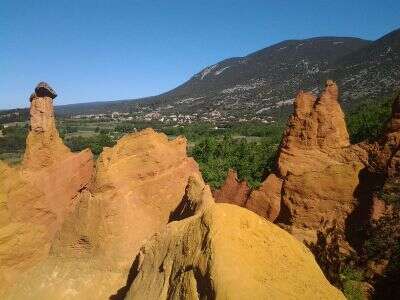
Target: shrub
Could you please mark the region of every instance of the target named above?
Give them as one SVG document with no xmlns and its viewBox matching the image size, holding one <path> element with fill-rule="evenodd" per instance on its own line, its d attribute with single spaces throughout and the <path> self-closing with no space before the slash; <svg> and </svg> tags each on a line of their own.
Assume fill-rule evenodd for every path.
<svg viewBox="0 0 400 300">
<path fill-rule="evenodd" d="M 357 143 L 366 140 L 375 140 L 381 136 L 387 121 L 390 117 L 391 111 L 391 105 L 393 101 L 392 97 L 388 97 L 379 102 L 375 102 L 368 100 L 361 103 L 356 107 L 348 112 L 346 115 L 346 121 L 350 137 L 352 143 Z"/>
<path fill-rule="evenodd" d="M 340 276 L 342 284 L 342 289 L 344 294 L 348 300 L 361 300 L 365 299 L 365 296 L 363 291 L 362 286 L 363 275 L 361 271 L 351 267 L 346 267 L 341 271 Z"/>
<path fill-rule="evenodd" d="M 221 186 L 225 179 L 229 168 L 235 169 L 238 173 L 239 179 L 246 179 L 251 187 L 255 187 L 259 186 L 263 179 L 266 172 L 271 172 L 274 168 L 275 158 L 278 145 L 266 139 L 249 143 L 246 139 L 233 139 L 229 134 L 222 138 L 212 137 L 207 137 L 192 148 L 191 154 L 199 164 L 200 168 L 205 179 L 213 188 L 217 188 Z"/>
</svg>

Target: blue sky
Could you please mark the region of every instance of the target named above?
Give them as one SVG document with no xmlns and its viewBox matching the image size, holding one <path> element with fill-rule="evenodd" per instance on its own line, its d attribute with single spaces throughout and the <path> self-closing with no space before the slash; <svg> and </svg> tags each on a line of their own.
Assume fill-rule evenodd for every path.
<svg viewBox="0 0 400 300">
<path fill-rule="evenodd" d="M 206 66 L 228 57 L 241 56 L 283 40 L 322 36 L 355 36 L 367 39 L 375 39 L 400 26 L 400 0 L 362 1 L 249 1 L 211 0 L 207 1 L 141 0 L 132 1 L 78 0 L 0 0 L 0 109 L 28 106 L 29 95 L 38 81 L 48 81 L 58 93 L 57 104 L 65 104 L 81 102 L 134 98 L 159 94 L 179 85 Z"/>
</svg>

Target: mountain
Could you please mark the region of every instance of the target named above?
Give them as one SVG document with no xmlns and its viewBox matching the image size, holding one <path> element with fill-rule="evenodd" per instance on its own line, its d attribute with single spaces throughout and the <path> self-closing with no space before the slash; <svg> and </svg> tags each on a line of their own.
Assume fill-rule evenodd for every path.
<svg viewBox="0 0 400 300">
<path fill-rule="evenodd" d="M 400 87 L 400 28 L 375 41 L 371 41 L 350 37 L 319 37 L 301 40 L 288 40 L 260 50 L 243 57 L 230 58 L 205 68 L 177 88 L 160 95 L 141 99 L 86 103 L 61 106 L 56 107 L 56 114 L 61 115 L 92 114 L 117 112 L 131 112 L 135 117 L 162 120 L 172 116 L 191 116 L 191 120 L 209 120 L 224 121 L 244 119 L 248 120 L 253 119 L 265 120 L 286 117 L 291 111 L 291 105 L 298 90 L 303 89 L 318 93 L 327 79 L 334 79 L 341 87 L 344 109 L 355 105 L 365 98 L 377 98 L 391 93 Z"/>
<path fill-rule="evenodd" d="M 365 97 L 377 97 L 393 92 L 400 84 L 400 30 L 396 30 L 375 41 L 369 41 L 356 38 L 342 37 L 320 37 L 303 40 L 295 40 L 285 41 L 240 58 L 231 58 L 207 67 L 180 86 L 151 100 L 153 104 L 157 104 L 157 110 L 163 114 L 171 112 L 179 112 L 184 113 L 196 111 L 200 115 L 205 115 L 217 112 L 226 117 L 254 118 L 255 117 L 278 116 L 290 109 L 296 93 L 300 88 L 318 93 L 326 79 L 332 78 L 342 86 L 342 97 L 345 107 L 352 106 Z"/>
<path fill-rule="evenodd" d="M 377 40 L 369 45 L 347 55 L 341 58 L 338 62 L 337 68 L 332 74 L 333 78 L 337 79 L 341 85 L 344 91 L 343 95 L 347 100 L 356 99 L 363 97 L 379 97 L 380 95 L 389 93 L 400 88 L 400 28 Z"/>
</svg>

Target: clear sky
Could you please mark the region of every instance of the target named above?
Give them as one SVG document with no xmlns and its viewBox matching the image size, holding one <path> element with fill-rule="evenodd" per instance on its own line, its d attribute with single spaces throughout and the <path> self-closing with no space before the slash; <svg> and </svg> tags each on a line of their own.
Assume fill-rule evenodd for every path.
<svg viewBox="0 0 400 300">
<path fill-rule="evenodd" d="M 152 0 L 110 1 L 102 0 L 0 0 L 0 109 L 28 106 L 29 95 L 38 81 L 48 81 L 58 93 L 57 104 L 124 99 L 155 95 L 169 90 L 182 83 L 206 66 L 231 56 L 242 56 L 286 39 L 295 39 L 319 36 L 355 36 L 367 39 L 375 39 L 400 26 L 400 0 L 361 1 L 349 0 L 305 1 L 193 0 Z"/>
</svg>

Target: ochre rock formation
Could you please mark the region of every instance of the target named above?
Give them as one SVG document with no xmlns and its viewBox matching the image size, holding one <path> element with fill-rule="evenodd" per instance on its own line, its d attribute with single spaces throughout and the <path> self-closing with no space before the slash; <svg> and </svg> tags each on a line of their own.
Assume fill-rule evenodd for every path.
<svg viewBox="0 0 400 300">
<path fill-rule="evenodd" d="M 23 161 L 23 167 L 32 170 L 40 170 L 64 159 L 71 152 L 63 143 L 56 128 L 53 105 L 53 100 L 56 96 L 55 92 L 46 84 L 41 81 L 36 88 L 34 93 L 30 97 L 31 104 L 30 111 L 30 129 L 26 144 L 26 148 Z M 40 96 L 36 93 L 37 91 Z"/>
<path fill-rule="evenodd" d="M 350 146 L 349 137 L 344 120 L 344 116 L 338 101 L 338 87 L 331 81 L 327 81 L 326 88 L 318 99 L 308 93 L 300 92 L 295 101 L 295 112 L 289 119 L 287 129 L 284 134 L 278 155 L 277 164 L 278 176 L 284 180 L 281 193 L 281 210 L 277 221 L 287 225 L 287 229 L 301 240 L 316 241 L 316 232 L 326 227 L 337 226 L 343 229 L 345 225 L 346 219 L 356 206 L 355 193 L 360 183 L 359 172 L 368 165 L 368 153 L 358 145 Z"/>
<path fill-rule="evenodd" d="M 341 292 L 329 284 L 316 263 L 312 254 L 306 247 L 279 227 L 240 207 L 228 204 L 211 204 L 202 212 L 178 222 L 172 222 L 160 233 L 154 236 L 141 250 L 135 261 L 133 273 L 134 279 L 125 299 L 283 299 L 345 299 Z"/>
<path fill-rule="evenodd" d="M 250 189 L 247 183 L 244 179 L 243 181 L 239 181 L 236 171 L 229 169 L 226 179 L 223 185 L 218 190 L 214 191 L 213 195 L 216 202 L 221 203 L 229 203 L 244 207 L 245 207 L 248 198 L 250 193 Z"/>
<path fill-rule="evenodd" d="M 294 102 L 294 114 L 290 117 L 280 145 L 277 158 L 276 173 L 270 174 L 263 183 L 260 188 L 251 192 L 249 197 L 240 205 L 253 211 L 271 221 L 276 221 L 300 240 L 315 242 L 317 231 L 324 227 L 337 226 L 343 229 L 347 218 L 357 205 L 355 193 L 360 183 L 359 172 L 369 165 L 368 147 L 364 145 L 350 145 L 349 137 L 344 118 L 338 99 L 338 88 L 333 81 L 328 80 L 325 89 L 318 98 L 310 93 L 300 92 Z M 236 200 L 228 200 L 234 196 L 228 195 L 223 202 L 236 203 Z M 232 178 L 226 181 L 233 187 L 238 186 Z M 224 185 L 220 191 L 230 189 Z M 215 194 L 218 198 L 220 192 Z"/>
<path fill-rule="evenodd" d="M 283 181 L 278 177 L 274 174 L 270 174 L 262 184 L 260 188 L 252 191 L 246 203 L 245 207 L 249 209 L 270 221 L 274 221 L 277 217 L 280 211 L 281 201 L 281 193 Z"/>
<path fill-rule="evenodd" d="M 249 209 L 271 221 L 274 221 L 278 215 L 280 210 L 281 196 L 282 180 L 273 174 L 266 179 L 258 189 L 251 191 L 246 180 L 239 181 L 236 171 L 231 169 L 228 171 L 227 178 L 221 188 L 214 191 L 213 195 L 217 203 L 228 203 L 237 205 Z"/>
<path fill-rule="evenodd" d="M 327 281 L 307 248 L 286 232 L 265 219 L 279 220 L 300 239 L 305 236 L 312 239 L 317 229 L 327 222 L 340 222 L 354 207 L 354 190 L 358 183 L 358 172 L 365 164 L 365 151 L 362 147 L 350 146 L 340 107 L 337 102 L 337 87 L 329 81 L 326 90 L 318 100 L 306 93 L 301 93 L 296 101 L 296 110 L 283 139 L 279 156 L 277 174 L 270 174 L 259 189 L 250 192 L 246 183 L 240 183 L 232 171 L 227 181 L 232 187 L 221 192 L 220 196 L 252 210 L 262 216 L 234 205 L 215 203 L 210 189 L 204 182 L 195 161 L 186 155 L 186 139 L 179 137 L 171 141 L 164 135 L 149 129 L 124 136 L 113 148 L 105 148 L 94 166 L 90 151 L 73 154 L 62 142 L 56 130 L 52 102 L 56 94 L 46 83 L 40 83 L 31 97 L 31 124 L 24 161 L 14 169 L 0 161 L 0 299 L 145 299 L 188 299 L 211 298 L 219 299 L 268 298 L 303 299 L 344 299 L 343 295 Z"/>
<path fill-rule="evenodd" d="M 328 165 L 337 161 L 337 152 L 350 145 L 349 138 L 343 114 L 338 101 L 338 88 L 332 81 L 328 81 L 325 89 L 318 99 L 310 93 L 300 92 L 296 98 L 294 105 L 294 114 L 289 118 L 287 128 L 284 134 L 279 151 L 277 164 L 279 176 L 284 177 L 290 172 L 291 174 L 298 175 L 311 170 L 319 171 L 323 169 Z"/>
<path fill-rule="evenodd" d="M 170 215 L 181 201 L 190 175 L 200 175 L 197 164 L 193 159 L 186 156 L 186 139 L 179 137 L 171 142 L 164 134 L 158 133 L 151 129 L 147 129 L 140 132 L 124 136 L 113 148 L 105 149 L 97 161 L 95 182 L 88 195 L 84 196 L 75 212 L 66 222 L 55 243 L 53 249 L 73 255 L 82 255 L 89 251 L 91 255 L 102 255 L 114 260 L 130 261 L 132 253 L 138 250 L 142 241 L 150 237 L 168 223 Z M 83 235 L 88 249 L 81 249 L 77 246 L 80 242 Z"/>
<path fill-rule="evenodd" d="M 193 159 L 186 156 L 186 140 L 180 137 L 170 141 L 168 137 L 149 128 L 140 132 L 124 136 L 114 147 L 105 149 L 97 160 L 95 180 L 92 186 L 80 195 L 76 209 L 65 221 L 52 244 L 49 258 L 26 273 L 15 287 L 9 291 L 8 297 L 24 298 L 30 295 L 39 299 L 76 297 L 82 299 L 107 299 L 125 285 L 133 258 L 145 241 L 157 232 L 164 228 L 184 197 L 189 177 L 201 178 L 197 164 Z M 25 290 L 23 286 L 30 286 Z"/>
<path fill-rule="evenodd" d="M 55 124 L 53 108 L 53 98 L 57 95 L 46 83 L 40 83 L 36 89 L 37 94 L 31 95 L 31 122 L 27 140 L 26 151 L 22 165 L 12 168 L 0 162 L 0 187 L 2 219 L 0 223 L 0 279 L 0 288 L 14 281 L 18 274 L 32 266 L 47 256 L 52 241 L 67 215 L 73 211 L 81 192 L 91 184 L 93 173 L 93 164 L 92 155 L 89 150 L 76 154 L 71 153 L 59 137 Z"/>
<path fill-rule="evenodd" d="M 352 226 L 361 227 L 370 220 L 375 220 L 384 214 L 391 207 L 386 205 L 372 193 L 375 188 L 384 183 L 385 178 L 400 176 L 400 94 L 395 100 L 392 107 L 392 116 L 388 122 L 385 134 L 378 142 L 370 142 L 366 141 L 355 145 L 350 145 L 343 114 L 338 103 L 338 89 L 332 81 L 328 81 L 325 90 L 319 98 L 307 93 L 300 92 L 295 101 L 295 112 L 289 119 L 287 129 L 284 134 L 278 155 L 277 164 L 277 174 L 283 181 L 281 196 L 281 211 L 276 221 L 301 240 L 314 242 L 316 231 L 335 226 L 344 232 Z M 270 191 L 270 194 L 276 195 L 276 192 Z"/>
<path fill-rule="evenodd" d="M 277 160 L 277 173 L 269 175 L 258 190 L 253 190 L 243 206 L 272 221 L 277 221 L 286 225 L 287 229 L 301 240 L 315 241 L 317 230 L 321 229 L 321 225 L 330 226 L 338 222 L 340 227 L 344 227 L 345 220 L 355 207 L 354 193 L 359 183 L 358 173 L 368 164 L 368 153 L 362 148 L 358 146 L 350 146 L 349 138 L 343 114 L 338 101 L 338 89 L 335 83 L 329 80 L 326 84 L 326 88 L 318 98 L 310 93 L 300 92 L 295 101 L 293 115 L 289 118 L 287 128 L 284 133 L 279 150 Z M 224 202 L 235 203 L 227 198 Z"/>
</svg>

